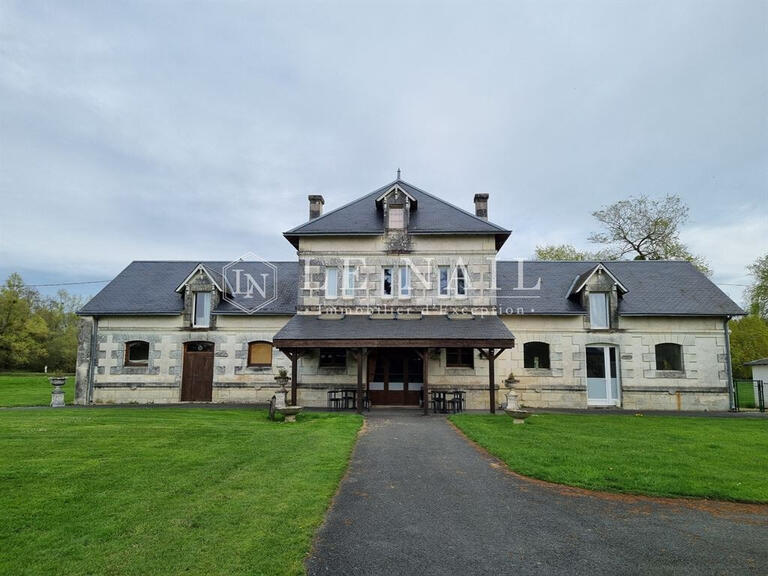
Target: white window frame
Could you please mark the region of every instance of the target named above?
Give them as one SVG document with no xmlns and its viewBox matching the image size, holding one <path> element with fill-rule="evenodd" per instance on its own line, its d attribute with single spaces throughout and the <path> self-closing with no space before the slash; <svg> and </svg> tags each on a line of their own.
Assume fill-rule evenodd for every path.
<svg viewBox="0 0 768 576">
<path fill-rule="evenodd" d="M 604 330 L 610 329 L 610 293 L 606 292 L 589 292 L 589 310 L 590 328 Z M 602 308 L 605 315 L 605 325 L 595 323 L 596 304 L 598 301 L 598 297 L 600 297 L 600 303 L 599 308 Z"/>
<path fill-rule="evenodd" d="M 192 326 L 196 328 L 210 328 L 211 306 L 211 292 L 193 292 Z M 198 296 L 207 296 L 207 312 L 205 320 L 205 324 L 198 323 L 197 311 L 198 305 Z"/>
<path fill-rule="evenodd" d="M 393 298 L 395 291 L 396 267 L 390 266 L 383 266 L 381 274 L 381 296 L 384 298 Z M 389 293 L 386 292 L 385 281 L 388 270 L 389 272 Z"/>
<path fill-rule="evenodd" d="M 438 292 L 438 297 L 446 298 L 450 297 L 451 293 L 451 267 L 449 266 L 440 265 L 438 268 L 437 288 Z M 444 271 L 446 275 L 445 292 L 443 292 L 442 287 L 442 277 Z"/>
<path fill-rule="evenodd" d="M 325 290 L 325 298 L 330 300 L 334 300 L 338 298 L 339 279 L 338 268 L 334 267 L 326 267 Z M 331 285 L 330 278 L 333 277 L 333 288 L 331 291 Z"/>
<path fill-rule="evenodd" d="M 397 276 L 398 280 L 398 295 L 400 299 L 409 299 L 411 296 L 411 273 L 410 269 L 407 265 L 399 267 Z"/>
<path fill-rule="evenodd" d="M 467 277 L 468 277 L 466 269 L 462 266 L 457 266 L 455 269 L 455 293 L 457 298 L 467 298 Z M 461 291 L 459 289 L 459 285 L 460 279 L 463 284 L 463 287 Z"/>
<path fill-rule="evenodd" d="M 344 299 L 353 299 L 355 296 L 356 274 L 356 268 L 353 266 L 346 266 L 343 271 L 343 280 L 342 295 Z"/>
</svg>

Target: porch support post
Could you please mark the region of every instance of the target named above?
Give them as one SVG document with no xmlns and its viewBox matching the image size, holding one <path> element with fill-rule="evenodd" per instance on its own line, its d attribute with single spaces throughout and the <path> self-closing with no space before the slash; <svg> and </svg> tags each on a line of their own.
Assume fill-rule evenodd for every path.
<svg viewBox="0 0 768 576">
<path fill-rule="evenodd" d="M 488 352 L 489 372 L 489 376 L 490 404 L 490 412 L 495 415 L 496 409 L 495 379 L 495 356 L 493 348 L 489 348 Z"/>
<path fill-rule="evenodd" d="M 424 415 L 428 415 L 429 411 L 429 348 L 426 348 L 418 354 L 422 357 L 423 375 L 422 393 L 423 413 Z"/>
<path fill-rule="evenodd" d="M 357 396 L 356 409 L 358 413 L 363 413 L 363 361 L 367 354 L 367 349 L 362 348 L 357 350 L 356 354 L 357 366 Z"/>
<path fill-rule="evenodd" d="M 291 363 L 291 406 L 297 406 L 297 388 L 298 384 L 297 380 L 298 376 L 298 365 L 299 351 L 293 350 L 290 355 Z"/>
</svg>

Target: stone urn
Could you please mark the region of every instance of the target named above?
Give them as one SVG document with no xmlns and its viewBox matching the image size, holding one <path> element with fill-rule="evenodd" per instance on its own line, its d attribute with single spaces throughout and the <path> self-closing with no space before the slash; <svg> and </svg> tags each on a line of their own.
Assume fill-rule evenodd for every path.
<svg viewBox="0 0 768 576">
<path fill-rule="evenodd" d="M 53 387 L 51 405 L 53 407 L 65 407 L 64 392 L 62 389 L 66 382 L 66 378 L 62 377 L 50 377 L 49 380 Z"/>
<path fill-rule="evenodd" d="M 279 389 L 272 398 L 270 409 L 270 418 L 274 419 L 274 413 L 277 412 L 283 414 L 286 422 L 296 422 L 296 415 L 302 411 L 303 407 L 299 406 L 291 406 L 287 404 L 287 390 L 286 386 L 290 378 L 284 373 L 280 373 L 275 379 L 281 387 Z"/>
<path fill-rule="evenodd" d="M 522 408 L 519 403 L 519 395 L 517 392 L 510 390 L 506 395 L 507 401 L 504 410 L 513 420 L 514 424 L 523 424 L 530 415 L 530 413 Z"/>
</svg>

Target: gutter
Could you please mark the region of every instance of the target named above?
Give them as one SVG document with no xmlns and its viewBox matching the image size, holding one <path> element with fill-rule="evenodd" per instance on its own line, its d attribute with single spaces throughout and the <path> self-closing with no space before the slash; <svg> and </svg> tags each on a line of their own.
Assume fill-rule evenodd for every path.
<svg viewBox="0 0 768 576">
<path fill-rule="evenodd" d="M 727 381 L 729 397 L 729 409 L 732 411 L 736 410 L 733 381 L 732 372 L 730 347 L 729 322 L 732 316 L 726 316 L 723 322 L 723 326 L 725 339 L 726 365 Z"/>
</svg>

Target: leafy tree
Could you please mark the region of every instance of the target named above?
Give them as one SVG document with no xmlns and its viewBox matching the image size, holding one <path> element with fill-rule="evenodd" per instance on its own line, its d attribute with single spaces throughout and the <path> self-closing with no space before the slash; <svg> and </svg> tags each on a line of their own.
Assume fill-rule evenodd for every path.
<svg viewBox="0 0 768 576">
<path fill-rule="evenodd" d="M 688 220 L 688 209 L 679 196 L 669 195 L 661 199 L 654 199 L 642 195 L 617 202 L 593 212 L 593 216 L 603 225 L 604 230 L 590 235 L 589 240 L 597 244 L 603 245 L 605 259 L 619 259 L 630 257 L 641 260 L 680 259 L 689 261 L 706 274 L 710 275 L 711 271 L 704 259 L 691 253 L 679 238 L 679 228 Z"/>
<path fill-rule="evenodd" d="M 750 315 L 734 321 L 730 323 L 731 358 L 732 362 L 732 370 L 734 378 L 751 378 L 751 367 L 745 367 L 744 363 L 757 359 L 768 357 L 768 322 L 757 315 Z"/>
<path fill-rule="evenodd" d="M 81 297 L 71 295 L 62 290 L 53 298 L 44 298 L 35 290 L 26 286 L 19 274 L 12 274 L 0 288 L 0 369 L 30 369 L 40 371 L 47 365 L 51 370 L 70 372 L 74 370 L 77 350 L 78 319 L 75 313 L 82 303 Z"/>
<path fill-rule="evenodd" d="M 762 257 L 757 259 L 748 269 L 753 277 L 754 281 L 747 291 L 747 296 L 751 314 L 758 315 L 764 319 L 768 320 L 768 253 Z"/>
<path fill-rule="evenodd" d="M 534 258 L 536 260 L 561 261 L 580 261 L 596 259 L 596 255 L 585 251 L 581 251 L 569 244 L 562 244 L 558 245 L 538 245 L 536 248 Z"/>
<path fill-rule="evenodd" d="M 36 314 L 36 307 L 39 301 L 39 296 L 35 291 L 25 287 L 22 278 L 17 274 L 12 274 L 0 289 L 0 368 L 28 368 L 39 365 L 46 353 L 45 343 L 48 336 L 48 328 L 43 319 Z"/>
</svg>

